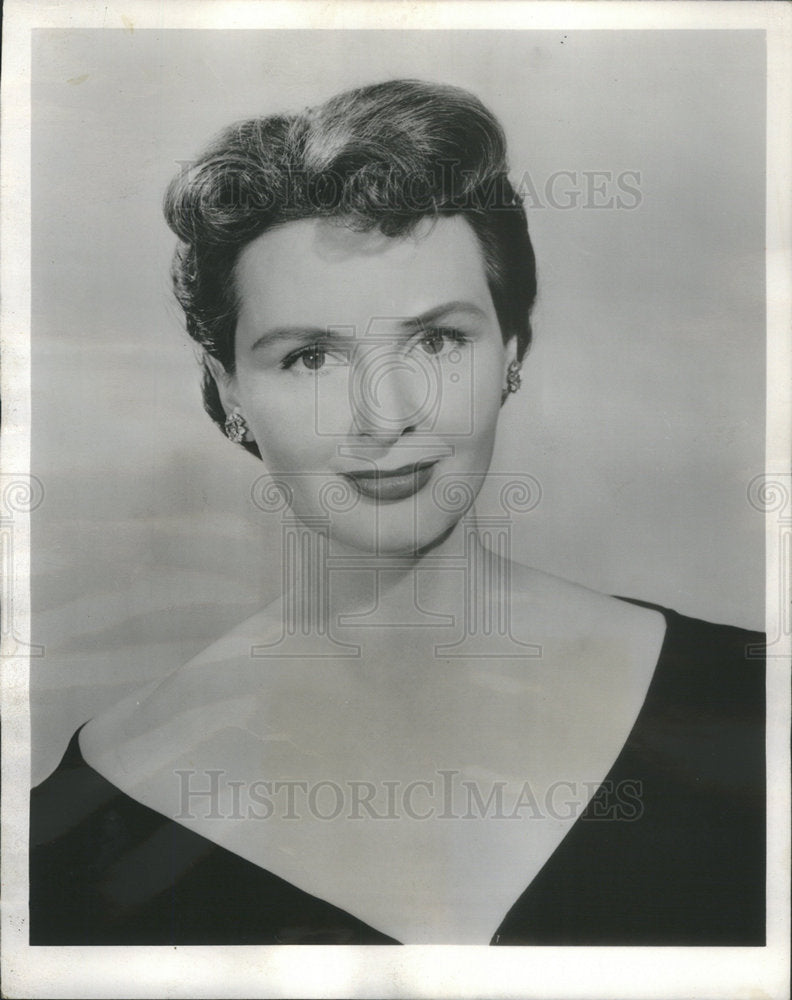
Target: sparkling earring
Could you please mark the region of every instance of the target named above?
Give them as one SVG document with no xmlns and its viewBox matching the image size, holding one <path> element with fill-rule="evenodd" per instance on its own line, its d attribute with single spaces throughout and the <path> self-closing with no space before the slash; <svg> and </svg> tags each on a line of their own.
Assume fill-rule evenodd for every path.
<svg viewBox="0 0 792 1000">
<path fill-rule="evenodd" d="M 507 399 L 509 394 L 517 392 L 521 385 L 521 363 L 515 360 L 508 365 L 506 381 L 506 386 L 502 392 L 502 404 Z"/>
<path fill-rule="evenodd" d="M 233 410 L 226 418 L 224 427 L 226 436 L 234 443 L 242 443 L 248 431 L 248 429 L 244 419 L 238 410 Z"/>
</svg>

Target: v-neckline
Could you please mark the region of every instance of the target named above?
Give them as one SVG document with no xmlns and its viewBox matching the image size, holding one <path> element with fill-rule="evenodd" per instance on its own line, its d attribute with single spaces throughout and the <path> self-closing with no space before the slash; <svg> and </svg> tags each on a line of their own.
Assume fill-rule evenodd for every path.
<svg viewBox="0 0 792 1000">
<path fill-rule="evenodd" d="M 596 809 L 597 799 L 603 788 L 611 786 L 617 779 L 625 761 L 641 741 L 640 734 L 652 713 L 657 691 L 660 684 L 661 667 L 667 659 L 673 631 L 672 617 L 677 613 L 663 607 L 634 599 L 619 597 L 620 600 L 661 612 L 665 621 L 665 629 L 660 649 L 643 702 L 626 739 L 615 760 L 589 801 L 556 847 L 528 884 L 519 893 L 499 924 L 488 944 L 498 945 L 504 926 L 538 879 L 570 840 L 575 839 L 584 825 L 583 821 Z M 147 810 L 188 833 L 207 846 L 205 855 L 220 859 L 232 859 L 239 864 L 248 865 L 257 873 L 279 880 L 295 892 L 349 918 L 354 923 L 368 928 L 371 932 L 389 943 L 398 944 L 403 943 L 358 918 L 355 914 L 319 897 L 313 895 L 231 850 L 202 835 L 195 832 L 134 799 L 111 783 L 92 767 L 84 758 L 79 743 L 79 736 L 87 721 L 75 733 L 70 748 L 72 765 L 83 767 L 114 790 L 114 794 L 128 800 L 137 807 Z"/>
</svg>

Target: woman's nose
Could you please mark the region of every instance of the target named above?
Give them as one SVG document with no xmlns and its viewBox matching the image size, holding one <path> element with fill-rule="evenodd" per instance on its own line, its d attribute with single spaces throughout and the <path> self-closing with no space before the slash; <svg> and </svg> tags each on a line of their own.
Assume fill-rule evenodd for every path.
<svg viewBox="0 0 792 1000">
<path fill-rule="evenodd" d="M 354 369 L 351 387 L 351 400 L 354 425 L 357 433 L 386 440 L 395 440 L 403 434 L 414 431 L 425 425 L 435 411 L 439 387 L 436 369 L 431 364 L 414 355 L 407 356 L 395 350 L 382 349 L 368 352 Z"/>
</svg>

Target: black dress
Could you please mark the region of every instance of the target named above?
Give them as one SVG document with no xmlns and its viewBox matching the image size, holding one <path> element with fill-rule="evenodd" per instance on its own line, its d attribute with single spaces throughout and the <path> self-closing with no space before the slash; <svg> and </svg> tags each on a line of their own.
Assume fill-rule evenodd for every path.
<svg viewBox="0 0 792 1000">
<path fill-rule="evenodd" d="M 596 794 L 542 869 L 509 910 L 490 943 L 494 945 L 763 945 L 765 941 L 765 779 L 763 635 L 705 622 L 635 600 L 666 615 L 666 635 L 646 699 L 624 747 Z M 77 731 L 56 771 L 32 792 L 30 855 L 30 941 L 31 945 L 400 944 L 342 910 L 302 890 L 130 798 L 92 769 L 81 757 Z M 630 790 L 614 810 L 614 790 Z"/>
</svg>

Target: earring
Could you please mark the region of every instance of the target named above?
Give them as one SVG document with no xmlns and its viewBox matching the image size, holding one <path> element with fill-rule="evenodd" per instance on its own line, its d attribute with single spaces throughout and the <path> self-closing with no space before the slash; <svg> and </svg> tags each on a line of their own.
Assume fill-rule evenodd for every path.
<svg viewBox="0 0 792 1000">
<path fill-rule="evenodd" d="M 506 386 L 502 392 L 502 404 L 507 399 L 509 394 L 517 392 L 521 385 L 521 363 L 515 360 L 508 365 L 506 381 Z"/>
<path fill-rule="evenodd" d="M 224 427 L 226 436 L 234 443 L 242 443 L 248 431 L 248 429 L 244 419 L 238 410 L 233 410 L 226 418 Z"/>
</svg>

